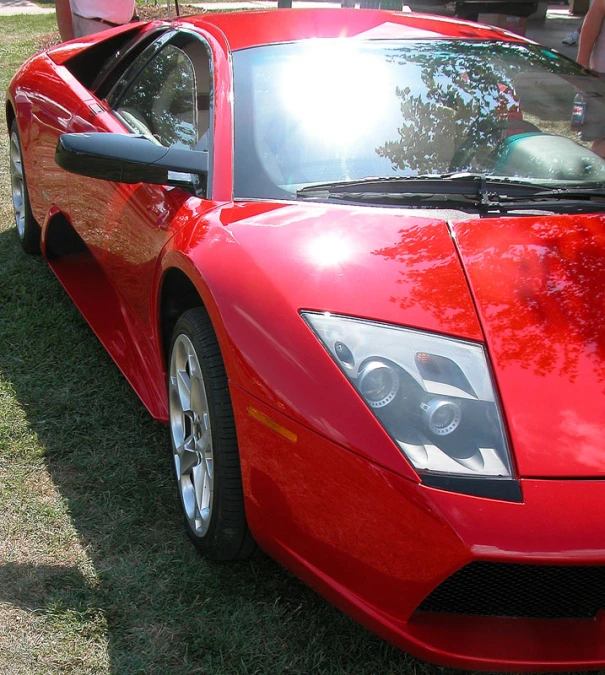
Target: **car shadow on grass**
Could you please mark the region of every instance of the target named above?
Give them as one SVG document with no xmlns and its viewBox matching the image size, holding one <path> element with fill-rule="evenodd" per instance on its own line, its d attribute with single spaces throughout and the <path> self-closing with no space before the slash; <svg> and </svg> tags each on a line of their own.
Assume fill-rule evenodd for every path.
<svg viewBox="0 0 605 675">
<path fill-rule="evenodd" d="M 413 659 L 357 625 L 264 555 L 233 564 L 212 563 L 199 558 L 184 534 L 172 473 L 167 428 L 152 420 L 42 259 L 22 255 L 13 229 L 0 233 L 0 376 L 12 393 L 15 416 L 23 414 L 33 443 L 13 461 L 34 471 L 38 461 L 48 472 L 68 515 L 66 527 L 73 527 L 93 569 L 94 583 L 74 567 L 11 563 L 0 566 L 0 601 L 36 611 L 38 618 L 53 615 L 52 627 L 61 639 L 61 611 L 79 616 L 75 630 L 86 634 L 91 620 L 103 617 L 110 673 L 142 673 L 435 673 L 444 671 Z M 28 520 L 27 510 L 13 516 L 12 531 L 19 531 L 19 519 Z"/>
<path fill-rule="evenodd" d="M 89 582 L 78 568 L 74 566 L 8 562 L 0 567 L 0 602 L 9 602 L 19 608 L 34 611 L 54 605 L 63 604 L 72 608 L 82 608 L 81 600 L 88 595 L 90 586 Z"/>
</svg>

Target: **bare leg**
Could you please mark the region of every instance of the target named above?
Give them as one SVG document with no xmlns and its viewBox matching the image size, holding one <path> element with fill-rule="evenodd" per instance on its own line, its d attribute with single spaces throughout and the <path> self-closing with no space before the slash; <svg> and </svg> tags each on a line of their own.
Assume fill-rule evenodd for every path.
<svg viewBox="0 0 605 675">
<path fill-rule="evenodd" d="M 69 40 L 74 38 L 71 9 L 69 0 L 56 0 L 55 4 L 56 8 L 56 14 L 57 22 L 60 34 L 63 41 Z"/>
</svg>

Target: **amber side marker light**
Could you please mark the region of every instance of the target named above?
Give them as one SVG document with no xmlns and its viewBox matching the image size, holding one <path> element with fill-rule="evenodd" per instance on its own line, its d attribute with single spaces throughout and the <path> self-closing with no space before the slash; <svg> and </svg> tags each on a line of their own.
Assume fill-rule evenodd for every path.
<svg viewBox="0 0 605 675">
<path fill-rule="evenodd" d="M 293 443 L 297 443 L 297 435 L 279 424 L 268 416 L 251 406 L 247 406 L 247 413 L 254 419 L 281 435 L 289 441 Z"/>
</svg>

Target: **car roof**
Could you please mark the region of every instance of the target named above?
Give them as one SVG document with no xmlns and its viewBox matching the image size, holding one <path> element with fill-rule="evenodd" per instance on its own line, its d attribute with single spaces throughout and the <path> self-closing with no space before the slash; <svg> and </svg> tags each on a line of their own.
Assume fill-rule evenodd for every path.
<svg viewBox="0 0 605 675">
<path fill-rule="evenodd" d="M 475 39 L 506 39 L 510 41 L 524 41 L 519 36 L 488 26 L 452 19 L 408 12 L 392 12 L 376 10 L 334 9 L 276 9 L 276 10 L 210 14 L 184 18 L 179 23 L 193 25 L 203 29 L 214 27 L 222 32 L 232 51 L 263 45 L 317 38 L 403 39 L 425 39 L 445 37 Z"/>
<path fill-rule="evenodd" d="M 250 11 L 184 16 L 169 22 L 157 20 L 146 23 L 128 24 L 103 33 L 94 34 L 52 47 L 47 53 L 54 62 L 60 65 L 96 44 L 123 33 L 172 25 L 205 30 L 215 35 L 220 34 L 226 40 L 228 48 L 233 51 L 271 44 L 292 42 L 301 40 L 337 38 L 379 40 L 457 38 L 471 40 L 505 40 L 511 42 L 529 42 L 524 38 L 495 27 L 456 19 L 409 12 L 393 12 L 380 10 L 332 9 L 275 9 L 260 11 Z"/>
</svg>

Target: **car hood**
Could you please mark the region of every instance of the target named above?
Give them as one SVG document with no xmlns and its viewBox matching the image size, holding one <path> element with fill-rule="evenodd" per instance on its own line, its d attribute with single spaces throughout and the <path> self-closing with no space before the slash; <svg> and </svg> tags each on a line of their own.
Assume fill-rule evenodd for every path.
<svg viewBox="0 0 605 675">
<path fill-rule="evenodd" d="M 388 322 L 480 341 L 482 334 L 465 277 L 447 225 L 448 217 L 461 216 L 460 211 L 425 211 L 316 203 L 289 204 L 254 202 L 243 202 L 221 211 L 221 221 L 245 252 L 247 273 L 253 275 L 257 289 L 270 283 L 271 297 L 279 297 L 296 312 L 302 309 L 324 311 Z"/>
<path fill-rule="evenodd" d="M 344 378 L 335 377 L 335 363 L 300 316 L 301 309 L 361 317 L 482 342 L 482 333 L 470 292 L 446 220 L 464 215 L 459 213 L 317 203 L 243 202 L 216 211 L 217 227 L 196 227 L 178 234 L 179 249 L 193 246 L 192 258 L 205 273 L 204 278 L 220 310 L 222 327 L 229 338 L 228 367 L 230 381 L 270 406 L 337 443 L 417 481 L 414 471 L 371 414 L 363 414 L 358 395 Z"/>
<path fill-rule="evenodd" d="M 452 228 L 486 339 L 506 415 L 519 475 L 523 477 L 605 477 L 605 324 L 602 318 L 605 305 L 605 216 L 567 215 L 488 219 L 452 223 Z"/>
</svg>

